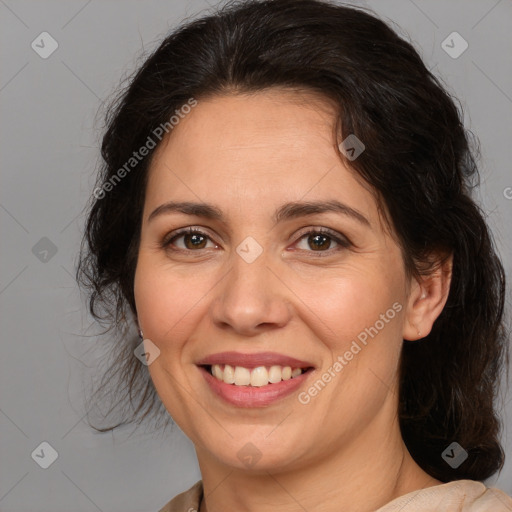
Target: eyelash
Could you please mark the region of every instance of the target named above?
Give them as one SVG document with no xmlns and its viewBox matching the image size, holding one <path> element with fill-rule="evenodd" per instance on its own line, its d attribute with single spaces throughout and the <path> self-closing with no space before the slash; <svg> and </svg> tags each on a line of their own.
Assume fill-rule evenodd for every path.
<svg viewBox="0 0 512 512">
<path fill-rule="evenodd" d="M 352 245 L 350 241 L 344 237 L 329 229 L 325 228 L 318 228 L 316 229 L 311 229 L 308 231 L 300 233 L 298 238 L 295 244 L 299 242 L 303 239 L 312 235 L 324 235 L 336 243 L 338 247 L 329 249 L 325 251 L 321 251 L 305 250 L 305 252 L 311 252 L 317 257 L 329 256 L 336 252 L 347 248 Z M 171 247 L 174 242 L 185 235 L 199 235 L 208 239 L 213 242 L 210 236 L 199 229 L 194 227 L 187 227 L 171 233 L 164 238 L 161 244 L 161 248 L 176 252 L 187 253 L 194 253 L 199 252 L 204 249 L 192 250 L 188 249 L 172 248 Z"/>
</svg>

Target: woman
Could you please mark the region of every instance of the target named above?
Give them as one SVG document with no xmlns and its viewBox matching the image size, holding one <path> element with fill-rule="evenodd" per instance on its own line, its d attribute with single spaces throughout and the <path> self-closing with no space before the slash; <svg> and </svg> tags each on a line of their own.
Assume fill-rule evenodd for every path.
<svg viewBox="0 0 512 512">
<path fill-rule="evenodd" d="M 90 311 L 120 327 L 132 321 L 141 330 L 138 344 L 127 337 L 119 361 L 135 411 L 142 419 L 159 406 L 156 393 L 170 416 L 195 444 L 202 480 L 169 503 L 161 511 L 206 510 L 410 511 L 512 511 L 512 500 L 502 492 L 481 484 L 504 465 L 496 406 L 496 384 L 508 354 L 503 324 L 504 274 L 482 215 L 469 194 L 478 174 L 461 118 L 452 100 L 426 68 L 415 50 L 381 21 L 362 10 L 311 0 L 241 1 L 172 32 L 146 61 L 111 111 L 102 147 L 104 162 L 90 211 L 78 276 L 92 291 Z"/>
</svg>

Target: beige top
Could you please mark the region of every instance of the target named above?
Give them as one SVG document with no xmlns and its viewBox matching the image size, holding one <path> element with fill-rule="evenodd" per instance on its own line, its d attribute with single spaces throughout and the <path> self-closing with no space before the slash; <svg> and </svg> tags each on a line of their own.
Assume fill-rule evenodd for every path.
<svg viewBox="0 0 512 512">
<path fill-rule="evenodd" d="M 497 488 L 488 488 L 480 482 L 469 480 L 459 480 L 412 492 L 395 499 L 374 512 L 506 512 L 512 512 L 512 498 Z M 188 490 L 178 495 L 163 507 L 159 512 L 198 512 L 203 493 L 202 481 L 200 480 Z"/>
</svg>

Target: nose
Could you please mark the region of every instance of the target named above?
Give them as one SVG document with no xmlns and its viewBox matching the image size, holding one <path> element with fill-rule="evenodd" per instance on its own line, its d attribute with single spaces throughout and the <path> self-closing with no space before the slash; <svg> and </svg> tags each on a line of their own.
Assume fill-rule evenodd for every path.
<svg viewBox="0 0 512 512">
<path fill-rule="evenodd" d="M 255 336 L 263 332 L 284 327 L 290 321 L 292 308 L 287 296 L 287 289 L 277 277 L 275 271 L 271 269 L 264 252 L 255 261 L 248 263 L 237 254 L 233 254 L 233 263 L 231 269 L 215 289 L 217 294 L 211 305 L 211 313 L 215 326 L 225 330 L 230 330 L 244 336 Z"/>
</svg>

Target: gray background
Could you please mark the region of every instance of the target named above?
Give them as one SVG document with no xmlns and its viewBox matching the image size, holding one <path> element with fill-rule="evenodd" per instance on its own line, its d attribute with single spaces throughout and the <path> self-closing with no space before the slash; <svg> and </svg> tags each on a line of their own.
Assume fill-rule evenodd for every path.
<svg viewBox="0 0 512 512">
<path fill-rule="evenodd" d="M 84 353 L 95 344 L 97 330 L 86 313 L 73 278 L 85 204 L 91 193 L 102 119 L 95 116 L 102 102 L 110 97 L 121 79 L 141 61 L 142 50 L 151 51 L 166 32 L 184 18 L 209 6 L 205 1 L 166 0 L 128 1 L 50 1 L 0 0 L 0 45 L 1 171 L 0 208 L 1 238 L 0 301 L 3 356 L 0 369 L 0 461 L 0 510 L 6 512 L 153 511 L 200 478 L 192 445 L 177 428 L 163 435 L 126 427 L 105 435 L 91 430 L 84 421 L 83 384 L 95 369 L 94 358 L 99 352 Z M 511 273 L 512 217 L 511 129 L 512 119 L 512 69 L 510 61 L 512 8 L 511 0 L 385 0 L 364 2 L 382 16 L 396 22 L 412 40 L 431 69 L 446 82 L 465 108 L 465 124 L 480 138 L 482 150 L 482 185 L 479 196 L 493 229 L 510 278 Z M 509 458 L 500 476 L 488 482 L 512 495 L 512 395 L 503 396 L 504 442 Z M 48 441 L 58 453 L 58 459 L 47 469 L 40 468 L 30 456 L 42 441 Z M 49 32 L 59 45 L 54 54 L 43 60 L 30 45 L 44 31 Z M 440 45 L 455 30 L 470 44 L 467 50 L 455 60 Z"/>
</svg>

